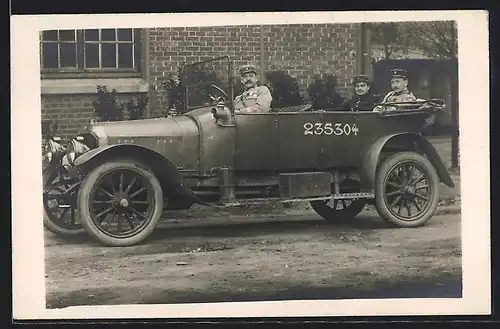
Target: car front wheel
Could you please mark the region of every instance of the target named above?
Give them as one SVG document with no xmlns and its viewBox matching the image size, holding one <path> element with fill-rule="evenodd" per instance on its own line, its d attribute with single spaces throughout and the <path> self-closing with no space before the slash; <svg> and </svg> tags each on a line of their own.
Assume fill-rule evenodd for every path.
<svg viewBox="0 0 500 329">
<path fill-rule="evenodd" d="M 90 172 L 82 183 L 78 197 L 79 212 L 82 225 L 94 239 L 107 246 L 129 246 L 138 244 L 150 236 L 156 227 L 162 214 L 163 206 L 163 195 L 161 186 L 155 175 L 144 166 L 126 161 L 106 162 L 95 168 Z"/>
<path fill-rule="evenodd" d="M 80 223 L 76 210 L 76 197 L 78 189 L 75 187 L 75 183 L 68 178 L 65 167 L 49 167 L 43 173 L 43 184 L 44 188 L 43 195 L 43 208 L 44 206 L 43 221 L 44 227 L 51 232 L 60 236 L 70 236 L 84 234 L 85 230 Z"/>
<path fill-rule="evenodd" d="M 439 178 L 433 166 L 428 159 L 421 155 L 413 152 L 400 152 L 389 157 L 383 162 L 378 170 L 376 181 L 376 207 L 379 214 L 383 219 L 399 227 L 415 227 L 424 225 L 433 215 L 437 207 L 439 195 Z"/>
</svg>

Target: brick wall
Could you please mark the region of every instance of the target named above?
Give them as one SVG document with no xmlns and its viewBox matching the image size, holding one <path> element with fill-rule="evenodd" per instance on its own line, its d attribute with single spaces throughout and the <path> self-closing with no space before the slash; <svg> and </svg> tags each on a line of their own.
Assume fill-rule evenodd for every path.
<svg viewBox="0 0 500 329">
<path fill-rule="evenodd" d="M 42 120 L 48 120 L 57 122 L 58 126 L 58 134 L 64 142 L 73 137 L 78 133 L 89 123 L 89 119 L 94 117 L 92 103 L 97 99 L 96 94 L 75 94 L 71 95 L 42 95 L 41 100 L 41 104 Z M 123 102 L 138 94 L 129 94 L 125 95 L 121 94 L 118 99 Z"/>
<path fill-rule="evenodd" d="M 285 70 L 292 76 L 297 78 L 303 95 L 315 74 L 330 73 L 337 75 L 339 82 L 339 92 L 346 96 L 350 93 L 349 84 L 356 67 L 355 57 L 350 56 L 349 52 L 357 48 L 357 24 L 310 24 L 306 25 L 264 26 L 264 43 L 266 70 Z M 155 117 L 166 112 L 167 100 L 161 83 L 168 79 L 170 74 L 175 74 L 179 66 L 184 62 L 194 62 L 224 55 L 229 55 L 234 61 L 235 68 L 249 61 L 260 65 L 260 26 L 232 26 L 226 27 L 155 28 L 150 30 L 150 48 L 151 104 L 152 113 Z"/>
<path fill-rule="evenodd" d="M 356 67 L 355 59 L 348 54 L 352 50 L 356 50 L 357 24 L 320 24 L 310 25 L 264 26 L 264 42 L 266 70 L 285 70 L 291 75 L 297 78 L 303 94 L 315 74 L 324 73 L 335 73 L 339 80 L 339 91 L 346 97 L 350 91 L 348 86 Z M 175 74 L 179 66 L 184 62 L 194 62 L 228 54 L 234 61 L 235 68 L 249 61 L 260 65 L 260 26 L 235 26 L 227 27 L 158 28 L 150 30 L 149 37 L 150 111 L 153 116 L 161 116 L 167 112 L 167 102 L 162 83 L 168 79 L 170 74 Z M 73 95 L 42 95 L 42 120 L 54 120 L 58 121 L 61 138 L 65 139 L 81 131 L 92 116 L 92 101 L 96 99 L 96 94 L 77 94 Z M 125 95 L 126 98 L 135 95 Z"/>
</svg>

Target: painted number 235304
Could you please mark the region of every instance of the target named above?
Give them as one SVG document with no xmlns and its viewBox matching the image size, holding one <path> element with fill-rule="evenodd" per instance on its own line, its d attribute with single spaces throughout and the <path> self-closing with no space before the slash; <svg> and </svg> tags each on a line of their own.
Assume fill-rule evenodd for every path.
<svg viewBox="0 0 500 329">
<path fill-rule="evenodd" d="M 334 135 L 339 136 L 344 135 L 348 136 L 352 134 L 353 135 L 357 135 L 359 131 L 358 127 L 354 124 L 350 125 L 351 124 L 334 123 L 336 124 L 328 123 L 306 123 L 303 125 L 304 131 L 304 135 Z"/>
</svg>

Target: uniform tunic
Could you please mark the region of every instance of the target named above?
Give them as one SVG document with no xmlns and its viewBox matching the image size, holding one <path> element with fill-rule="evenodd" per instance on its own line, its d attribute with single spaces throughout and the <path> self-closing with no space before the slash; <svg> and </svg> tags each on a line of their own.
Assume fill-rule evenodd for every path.
<svg viewBox="0 0 500 329">
<path fill-rule="evenodd" d="M 399 92 L 392 91 L 387 94 L 384 98 L 382 102 L 387 104 L 402 102 L 415 101 L 419 100 L 406 88 Z M 385 107 L 385 108 L 381 106 L 377 106 L 374 110 L 374 112 L 387 111 L 393 111 L 398 110 L 396 106 Z"/>
<path fill-rule="evenodd" d="M 371 93 L 367 93 L 367 94 L 359 96 L 355 95 L 346 101 L 342 106 L 341 110 L 346 111 L 355 111 L 353 112 L 362 111 L 372 111 L 375 106 L 380 100 L 380 96 Z"/>
<path fill-rule="evenodd" d="M 237 96 L 234 100 L 234 106 L 235 110 L 241 113 L 265 113 L 270 111 L 271 101 L 272 103 L 272 97 L 269 89 L 265 86 L 257 86 L 247 90 L 240 95 Z"/>
<path fill-rule="evenodd" d="M 410 92 L 406 87 L 405 89 L 399 92 L 392 91 L 387 94 L 384 98 L 382 102 L 383 103 L 401 102 L 410 101 L 416 101 L 417 99 L 414 95 L 414 94 Z"/>
</svg>

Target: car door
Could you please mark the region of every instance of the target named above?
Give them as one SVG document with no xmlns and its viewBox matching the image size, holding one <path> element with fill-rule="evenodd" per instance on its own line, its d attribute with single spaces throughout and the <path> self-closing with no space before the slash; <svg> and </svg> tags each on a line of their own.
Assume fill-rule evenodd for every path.
<svg viewBox="0 0 500 329">
<path fill-rule="evenodd" d="M 279 128 L 278 135 L 278 161 L 280 170 L 302 171 L 305 170 L 317 170 L 321 167 L 322 159 L 323 139 L 322 116 L 320 112 L 278 112 L 277 115 Z"/>
<path fill-rule="evenodd" d="M 278 163 L 278 123 L 276 113 L 239 113 L 235 114 L 236 134 L 236 151 L 235 164 L 236 170 L 243 171 L 273 171 L 277 169 Z"/>
<path fill-rule="evenodd" d="M 354 112 L 328 111 L 323 114 L 322 144 L 324 148 L 324 155 L 322 159 L 322 168 L 335 167 L 354 167 L 360 165 L 364 155 L 362 150 L 363 146 L 363 141 L 370 140 L 373 130 L 377 128 L 369 125 L 370 120 L 363 120 L 369 116 L 374 116 L 375 114 L 371 112 Z"/>
</svg>

